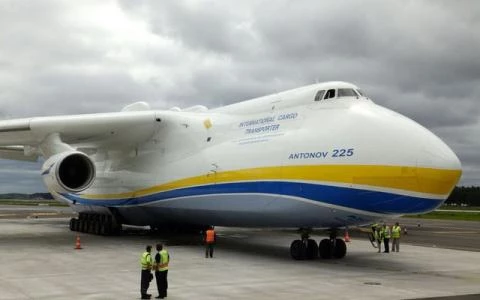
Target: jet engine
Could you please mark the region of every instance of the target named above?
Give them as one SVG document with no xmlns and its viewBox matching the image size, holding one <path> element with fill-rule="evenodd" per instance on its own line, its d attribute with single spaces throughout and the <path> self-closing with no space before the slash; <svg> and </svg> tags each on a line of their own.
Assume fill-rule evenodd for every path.
<svg viewBox="0 0 480 300">
<path fill-rule="evenodd" d="M 42 170 L 42 175 L 46 185 L 50 189 L 59 192 L 71 192 L 75 193 L 80 192 L 90 187 L 94 180 L 96 175 L 95 166 L 92 160 L 84 153 L 76 151 L 72 151 L 70 152 L 63 152 L 50 157 L 43 165 Z"/>
</svg>

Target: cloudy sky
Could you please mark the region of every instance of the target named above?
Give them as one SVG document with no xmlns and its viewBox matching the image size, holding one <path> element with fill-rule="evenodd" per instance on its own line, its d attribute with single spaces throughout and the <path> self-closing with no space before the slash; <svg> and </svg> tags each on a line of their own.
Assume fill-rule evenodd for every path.
<svg viewBox="0 0 480 300">
<path fill-rule="evenodd" d="M 377 103 L 397 111 L 419 122 L 440 136 L 459 155 L 464 171 L 460 185 L 480 185 L 480 1 L 340 1 L 263 0 L 249 1 L 116 1 L 112 0 L 52 1 L 0 0 L 0 119 L 36 116 L 119 111 L 125 105 L 140 100 L 149 102 L 153 109 L 167 109 L 173 106 L 185 107 L 197 104 L 215 107 L 320 81 L 341 80 L 356 83 Z M 39 175 L 39 165 L 0 160 L 0 192 L 28 192 L 45 191 Z"/>
</svg>

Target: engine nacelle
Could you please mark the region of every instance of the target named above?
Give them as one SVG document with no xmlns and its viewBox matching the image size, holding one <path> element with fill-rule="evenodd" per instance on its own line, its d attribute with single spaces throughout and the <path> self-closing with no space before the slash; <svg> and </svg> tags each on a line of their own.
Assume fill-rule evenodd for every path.
<svg viewBox="0 0 480 300">
<path fill-rule="evenodd" d="M 96 175 L 95 166 L 92 160 L 84 153 L 76 151 L 71 151 L 58 154 L 51 157 L 43 164 L 42 171 L 42 176 L 46 185 L 50 190 L 54 190 L 58 192 L 80 192 L 90 187 L 94 180 Z"/>
</svg>

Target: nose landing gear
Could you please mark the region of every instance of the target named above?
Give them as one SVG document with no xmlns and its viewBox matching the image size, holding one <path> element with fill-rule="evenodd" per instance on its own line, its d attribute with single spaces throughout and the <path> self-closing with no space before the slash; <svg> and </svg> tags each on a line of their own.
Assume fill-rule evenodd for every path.
<svg viewBox="0 0 480 300">
<path fill-rule="evenodd" d="M 315 240 L 308 238 L 310 237 L 311 229 L 307 229 L 301 229 L 301 240 L 294 240 L 290 247 L 290 253 L 293 259 L 298 260 L 311 260 L 317 258 L 320 254 L 320 257 L 324 259 L 337 258 L 343 258 L 346 254 L 346 246 L 345 242 L 341 239 L 337 238 L 337 229 L 331 229 L 329 238 L 321 240 L 320 244 L 318 246 Z"/>
</svg>

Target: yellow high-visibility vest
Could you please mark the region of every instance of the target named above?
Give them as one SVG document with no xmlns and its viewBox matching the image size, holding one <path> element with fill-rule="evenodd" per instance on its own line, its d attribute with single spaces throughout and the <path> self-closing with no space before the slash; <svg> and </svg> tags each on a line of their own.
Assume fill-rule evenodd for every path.
<svg viewBox="0 0 480 300">
<path fill-rule="evenodd" d="M 158 271 L 164 271 L 168 270 L 169 259 L 169 255 L 167 251 L 168 250 L 163 249 L 159 252 L 160 256 L 160 262 L 158 266 Z"/>
<path fill-rule="evenodd" d="M 392 238 L 400 238 L 401 228 L 400 226 L 393 226 L 392 229 Z"/>
<path fill-rule="evenodd" d="M 391 233 L 390 228 L 389 226 L 385 226 L 384 231 L 384 238 L 390 239 L 391 237 Z"/>
<path fill-rule="evenodd" d="M 140 262 L 141 266 L 143 270 L 150 270 L 152 266 L 152 261 L 151 254 L 148 252 L 144 252 L 141 257 Z"/>
</svg>

